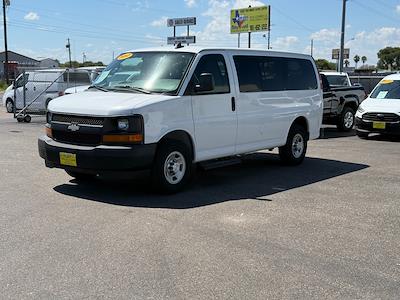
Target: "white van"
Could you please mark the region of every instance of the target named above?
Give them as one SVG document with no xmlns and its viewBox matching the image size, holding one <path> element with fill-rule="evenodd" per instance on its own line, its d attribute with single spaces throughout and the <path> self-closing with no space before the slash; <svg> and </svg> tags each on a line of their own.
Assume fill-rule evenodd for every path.
<svg viewBox="0 0 400 300">
<path fill-rule="evenodd" d="M 301 163 L 306 153 L 307 141 L 319 137 L 323 109 L 322 94 L 318 72 L 313 60 L 309 55 L 240 49 L 201 48 L 188 46 L 174 49 L 160 48 L 132 51 L 122 54 L 107 67 L 88 91 L 61 97 L 49 103 L 45 136 L 39 138 L 38 143 L 40 156 L 45 159 L 46 166 L 61 168 L 77 179 L 85 179 L 104 173 L 116 171 L 121 172 L 151 168 L 153 182 L 161 191 L 174 192 L 182 188 L 190 179 L 193 164 L 238 155 L 263 149 L 279 148 L 280 157 L 287 163 L 295 165 Z"/>
<path fill-rule="evenodd" d="M 89 85 L 91 82 L 90 74 L 86 71 L 79 71 L 72 70 L 68 72 L 64 69 L 50 69 L 46 70 L 29 71 L 24 73 L 17 77 L 13 85 L 9 86 L 6 90 L 3 96 L 3 104 L 6 108 L 8 112 L 13 112 L 13 107 L 16 102 L 16 109 L 19 110 L 34 100 L 39 94 L 43 93 L 29 108 L 30 111 L 37 112 L 45 111 L 49 102 L 53 99 L 62 95 L 67 88 L 74 86 Z M 25 92 L 23 88 L 25 85 Z"/>
</svg>

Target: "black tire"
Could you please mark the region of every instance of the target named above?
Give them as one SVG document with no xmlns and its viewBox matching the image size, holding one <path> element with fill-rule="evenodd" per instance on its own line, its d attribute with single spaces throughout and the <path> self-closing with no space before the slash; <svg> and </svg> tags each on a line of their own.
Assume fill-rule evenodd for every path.
<svg viewBox="0 0 400 300">
<path fill-rule="evenodd" d="M 283 163 L 287 165 L 297 165 L 301 164 L 304 159 L 306 153 L 307 147 L 307 140 L 308 136 L 306 130 L 303 126 L 297 124 L 293 124 L 289 132 L 287 140 L 285 145 L 279 148 L 279 152 L 280 158 Z M 297 146 L 295 149 L 295 139 L 297 142 Z M 301 145 L 301 150 L 300 148 Z"/>
<path fill-rule="evenodd" d="M 9 99 L 6 100 L 6 109 L 8 113 L 13 113 L 14 105 L 13 100 L 9 98 Z"/>
<path fill-rule="evenodd" d="M 167 141 L 160 144 L 158 148 L 152 170 L 152 183 L 154 188 L 159 192 L 169 194 L 175 193 L 183 189 L 190 180 L 192 175 L 193 169 L 191 150 L 183 143 L 172 141 Z M 168 165 L 167 161 L 171 161 L 170 167 L 172 172 L 167 172 Z M 176 180 L 175 184 L 173 181 Z M 172 161 L 176 160 L 176 162 Z"/>
<path fill-rule="evenodd" d="M 31 116 L 30 115 L 26 115 L 24 118 L 24 122 L 26 123 L 30 123 L 31 121 Z"/>
<path fill-rule="evenodd" d="M 355 112 L 351 107 L 345 106 L 338 120 L 337 127 L 338 130 L 344 132 L 348 132 L 352 130 L 354 126 L 355 120 Z M 351 121 L 349 118 L 351 115 Z"/>
<path fill-rule="evenodd" d="M 17 116 L 17 122 L 20 123 L 24 122 L 24 117 L 19 116 L 18 118 Z"/>
<path fill-rule="evenodd" d="M 356 135 L 360 138 L 363 139 L 367 139 L 369 135 L 368 133 L 364 132 L 356 131 Z"/>
<path fill-rule="evenodd" d="M 96 178 L 96 174 L 91 174 L 83 173 L 67 170 L 64 171 L 68 174 L 68 175 L 72 177 L 78 181 L 91 181 L 95 179 Z"/>
<path fill-rule="evenodd" d="M 45 106 L 46 111 L 47 111 L 49 102 L 53 100 L 51 98 L 47 98 L 49 99 L 46 99 Z"/>
</svg>

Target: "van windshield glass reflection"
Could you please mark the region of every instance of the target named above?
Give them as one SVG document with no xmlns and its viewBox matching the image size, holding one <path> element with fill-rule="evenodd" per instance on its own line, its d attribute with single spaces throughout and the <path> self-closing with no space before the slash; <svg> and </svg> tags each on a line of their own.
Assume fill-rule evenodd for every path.
<svg viewBox="0 0 400 300">
<path fill-rule="evenodd" d="M 129 52 L 121 55 L 110 64 L 97 78 L 92 85 L 103 88 L 110 90 L 148 93 L 172 93 L 177 91 L 191 61 L 194 55 L 193 53 L 150 52 L 133 53 Z"/>
</svg>

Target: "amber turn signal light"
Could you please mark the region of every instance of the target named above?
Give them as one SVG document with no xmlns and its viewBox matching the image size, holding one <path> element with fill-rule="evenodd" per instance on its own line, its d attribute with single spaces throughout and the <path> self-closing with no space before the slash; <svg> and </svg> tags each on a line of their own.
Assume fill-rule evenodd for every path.
<svg viewBox="0 0 400 300">
<path fill-rule="evenodd" d="M 141 134 L 125 134 L 123 135 L 104 135 L 103 138 L 103 142 L 108 143 L 139 143 L 143 141 L 143 135 Z"/>
<path fill-rule="evenodd" d="M 45 128 L 45 132 L 48 137 L 52 138 L 53 137 L 52 134 L 52 129 L 51 128 L 46 126 Z"/>
</svg>

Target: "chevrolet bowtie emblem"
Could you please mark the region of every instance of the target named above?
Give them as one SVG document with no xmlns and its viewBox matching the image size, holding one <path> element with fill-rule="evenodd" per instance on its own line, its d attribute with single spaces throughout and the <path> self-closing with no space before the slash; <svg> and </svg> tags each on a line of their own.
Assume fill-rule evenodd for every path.
<svg viewBox="0 0 400 300">
<path fill-rule="evenodd" d="M 77 131 L 81 128 L 80 127 L 77 123 L 72 123 L 66 128 L 69 130 L 73 132 Z"/>
</svg>

